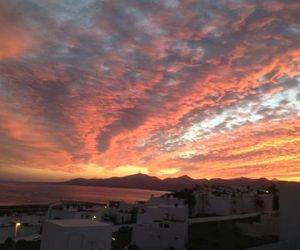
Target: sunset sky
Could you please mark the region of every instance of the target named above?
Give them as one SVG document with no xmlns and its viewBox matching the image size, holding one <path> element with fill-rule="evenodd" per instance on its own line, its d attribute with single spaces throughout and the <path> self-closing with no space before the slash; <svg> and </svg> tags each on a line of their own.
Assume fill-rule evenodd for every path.
<svg viewBox="0 0 300 250">
<path fill-rule="evenodd" d="M 44 181 L 64 180 L 77 177 L 96 178 L 144 173 L 162 178 L 186 175 L 196 178 L 207 178 L 264 177 L 300 181 L 300 1 L 293 0 L 82 0 L 0 0 L 0 179 Z"/>
</svg>

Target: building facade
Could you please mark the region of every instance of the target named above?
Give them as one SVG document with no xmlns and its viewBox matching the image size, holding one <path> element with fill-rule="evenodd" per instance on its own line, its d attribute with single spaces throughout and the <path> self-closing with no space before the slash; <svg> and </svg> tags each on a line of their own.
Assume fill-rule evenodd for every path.
<svg viewBox="0 0 300 250">
<path fill-rule="evenodd" d="M 87 220 L 81 219 L 77 220 L 71 219 L 73 220 L 49 220 L 44 223 L 43 233 L 42 238 L 41 250 L 111 250 L 112 233 L 113 229 L 111 225 L 106 223 L 103 223 L 91 220 Z"/>
</svg>

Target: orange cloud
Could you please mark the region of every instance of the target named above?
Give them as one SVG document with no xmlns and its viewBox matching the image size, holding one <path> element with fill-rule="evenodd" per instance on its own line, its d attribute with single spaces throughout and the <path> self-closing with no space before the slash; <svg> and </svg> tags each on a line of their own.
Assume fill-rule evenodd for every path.
<svg viewBox="0 0 300 250">
<path fill-rule="evenodd" d="M 254 3 L 219 1 L 181 1 L 176 4 L 168 4 L 157 1 L 133 1 L 126 3 L 122 1 L 82 2 L 50 4 L 49 2 L 17 0 L 0 5 L 0 174 L 11 177 L 24 167 L 24 179 L 43 179 L 68 178 L 81 176 L 90 178 L 97 177 L 119 176 L 139 172 L 148 173 L 162 177 L 188 174 L 196 178 L 211 178 L 216 177 L 231 178 L 241 176 L 275 178 L 293 180 L 299 180 L 299 143 L 300 86 L 299 63 L 300 59 L 298 14 L 299 6 L 295 1 L 283 2 Z"/>
<path fill-rule="evenodd" d="M 18 58 L 24 54 L 24 53 L 28 52 L 32 49 L 37 45 L 36 40 L 36 36 L 31 28 L 26 25 L 19 20 L 16 20 L 14 15 L 6 5 L 3 1 L 0 5 L 0 35 L 1 39 L 0 40 L 0 60 L 9 59 L 13 59 Z"/>
</svg>

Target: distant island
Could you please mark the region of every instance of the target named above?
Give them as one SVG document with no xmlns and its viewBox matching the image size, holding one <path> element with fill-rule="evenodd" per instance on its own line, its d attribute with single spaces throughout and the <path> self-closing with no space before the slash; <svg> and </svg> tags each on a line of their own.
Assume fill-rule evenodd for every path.
<svg viewBox="0 0 300 250">
<path fill-rule="evenodd" d="M 115 177 L 104 179 L 88 179 L 80 178 L 74 179 L 64 182 L 57 183 L 59 184 L 71 185 L 94 186 L 126 188 L 148 189 L 152 190 L 173 191 L 182 189 L 187 188 L 192 188 L 198 185 L 232 185 L 255 186 L 270 185 L 277 180 L 269 180 L 265 178 L 253 179 L 244 177 L 232 179 L 221 179 L 217 178 L 208 180 L 209 179 L 194 179 L 186 175 L 180 177 L 161 179 L 157 177 L 143 174 L 135 174 L 123 177 Z"/>
</svg>

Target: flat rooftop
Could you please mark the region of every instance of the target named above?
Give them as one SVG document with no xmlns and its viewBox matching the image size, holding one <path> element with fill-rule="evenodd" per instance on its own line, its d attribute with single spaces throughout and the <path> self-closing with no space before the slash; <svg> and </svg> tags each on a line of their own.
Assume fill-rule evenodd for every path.
<svg viewBox="0 0 300 250">
<path fill-rule="evenodd" d="M 63 227 L 91 227 L 108 226 L 112 226 L 111 224 L 97 221 L 85 219 L 62 219 L 60 220 L 47 220 L 47 222 L 53 224 Z"/>
</svg>

